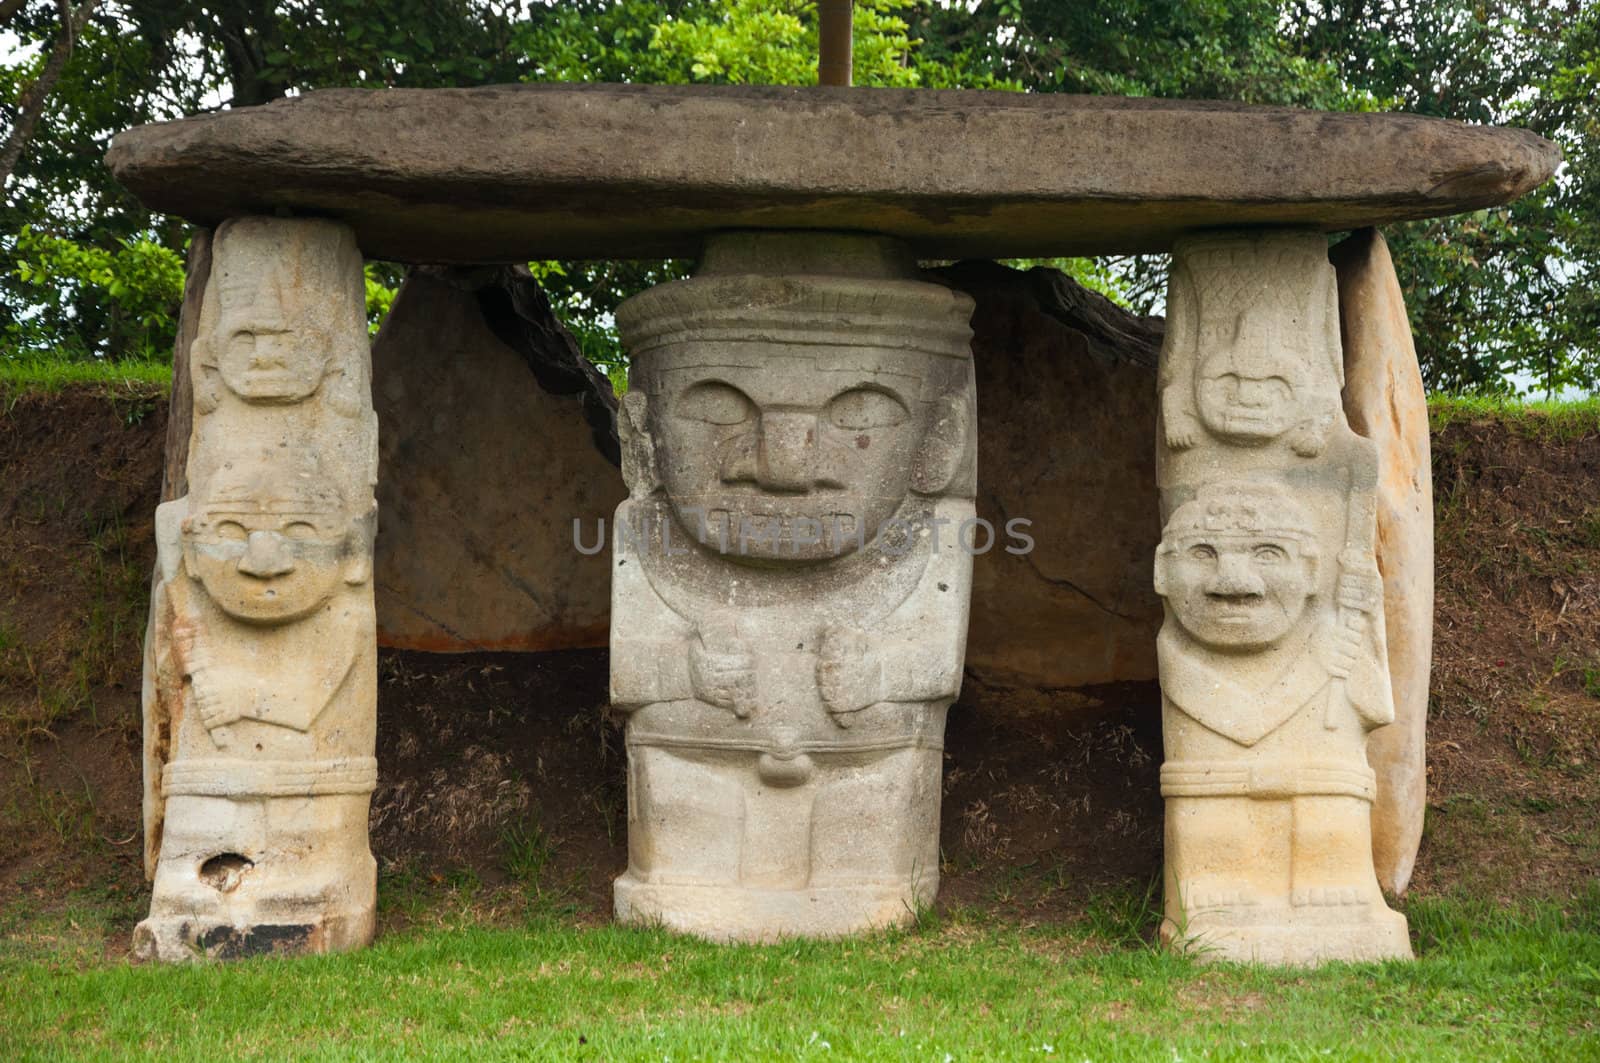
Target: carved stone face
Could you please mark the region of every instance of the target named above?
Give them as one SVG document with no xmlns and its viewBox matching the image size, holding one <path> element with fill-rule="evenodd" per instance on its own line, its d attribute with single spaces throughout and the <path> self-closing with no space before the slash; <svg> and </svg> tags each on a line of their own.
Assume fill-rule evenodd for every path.
<svg viewBox="0 0 1600 1063">
<path fill-rule="evenodd" d="M 1258 484 L 1225 482 L 1202 487 L 1198 497 L 1178 508 L 1169 521 L 1157 556 L 1156 591 L 1165 598 L 1178 624 L 1200 643 L 1220 651 L 1251 651 L 1265 648 L 1285 638 L 1300 622 L 1317 587 L 1317 554 L 1307 516 L 1282 489 Z"/>
<path fill-rule="evenodd" d="M 1313 563 L 1301 554 L 1298 540 L 1268 535 L 1202 535 L 1181 539 L 1167 562 L 1167 599 L 1179 623 L 1201 643 L 1223 650 L 1256 650 L 1272 645 L 1288 634 L 1299 622 L 1315 589 Z"/>
<path fill-rule="evenodd" d="M 316 392 L 326 372 L 332 352 L 332 345 L 321 329 L 305 327 L 294 322 L 276 285 L 267 284 L 259 291 L 247 291 L 235 283 L 225 283 L 219 287 L 220 309 L 214 341 L 216 362 L 225 385 L 238 396 L 250 402 L 283 403 L 298 402 Z"/>
<path fill-rule="evenodd" d="M 921 400 L 929 356 L 864 349 L 820 361 L 776 352 L 760 359 L 682 359 L 659 368 L 651 400 L 661 482 L 681 525 L 730 557 L 757 560 L 820 560 L 844 555 L 873 540 L 909 494 L 914 457 L 929 430 L 929 405 Z M 750 365 L 705 364 L 738 360 Z"/>
<path fill-rule="evenodd" d="M 256 488 L 262 492 L 253 497 L 245 490 L 224 490 L 183 523 L 185 558 L 191 574 L 200 580 L 210 598 L 228 615 L 245 622 L 270 626 L 303 618 L 323 606 L 350 575 L 354 527 L 329 493 L 306 492 L 298 486 L 268 483 Z"/>
<path fill-rule="evenodd" d="M 1208 429 L 1218 437 L 1241 443 L 1268 443 L 1304 420 L 1303 370 L 1292 353 L 1249 348 L 1256 344 L 1231 344 L 1204 359 L 1196 376 L 1196 400 L 1201 419 Z"/>
</svg>

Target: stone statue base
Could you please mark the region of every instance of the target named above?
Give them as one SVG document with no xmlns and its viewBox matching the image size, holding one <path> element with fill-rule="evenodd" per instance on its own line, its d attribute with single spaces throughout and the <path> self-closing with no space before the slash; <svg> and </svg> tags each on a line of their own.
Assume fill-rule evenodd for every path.
<svg viewBox="0 0 1600 1063">
<path fill-rule="evenodd" d="M 375 934 L 376 864 L 365 841 L 369 794 L 250 798 L 168 795 L 161 861 L 155 877 L 151 913 L 134 931 L 133 950 L 136 959 L 175 962 L 197 959 L 232 959 L 261 954 L 341 952 L 365 946 Z"/>
<path fill-rule="evenodd" d="M 311 906 L 315 913 L 302 922 L 294 912 L 276 913 L 263 906 L 235 915 L 232 921 L 184 916 L 150 917 L 136 925 L 132 951 L 137 960 L 173 963 L 202 959 L 227 960 L 280 953 L 300 955 L 351 951 L 368 945 L 374 936 L 373 894 L 364 903 L 352 904 L 347 912 L 334 912 L 326 905 Z"/>
<path fill-rule="evenodd" d="M 1413 958 L 1405 917 L 1378 903 L 1347 906 L 1313 907 L 1260 906 L 1194 915 L 1182 930 L 1169 919 L 1164 920 L 1160 930 L 1162 942 L 1203 961 L 1253 962 L 1277 966 L 1314 966 L 1331 961 L 1364 962 Z"/>
<path fill-rule="evenodd" d="M 743 886 L 664 885 L 642 882 L 629 872 L 614 882 L 615 916 L 623 923 L 659 927 L 716 941 L 770 942 L 792 937 L 835 938 L 913 922 L 918 909 L 933 902 L 937 892 L 936 872 L 919 880 L 900 883 L 790 889 L 755 889 Z"/>
<path fill-rule="evenodd" d="M 908 922 L 920 906 L 931 903 L 938 887 L 937 844 L 943 712 L 924 720 L 922 738 L 856 742 L 861 748 L 776 747 L 772 750 L 661 748 L 662 736 L 643 733 L 638 718 L 630 722 L 629 751 L 632 786 L 629 871 L 615 882 L 615 912 L 621 922 L 661 926 L 717 940 L 767 941 L 796 936 L 836 937 Z"/>
</svg>

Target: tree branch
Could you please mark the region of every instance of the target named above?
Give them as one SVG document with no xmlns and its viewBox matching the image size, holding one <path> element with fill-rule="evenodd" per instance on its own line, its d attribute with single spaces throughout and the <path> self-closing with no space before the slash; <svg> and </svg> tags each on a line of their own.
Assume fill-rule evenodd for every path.
<svg viewBox="0 0 1600 1063">
<path fill-rule="evenodd" d="M 22 9 L 27 0 L 0 0 L 0 24 L 4 24 Z"/>
<path fill-rule="evenodd" d="M 62 19 L 61 31 L 38 77 L 23 91 L 19 100 L 17 118 L 0 151 L 0 190 L 7 185 L 23 151 L 31 140 L 44 113 L 46 104 L 61 76 L 70 57 L 77 38 L 100 0 L 85 0 L 73 9 L 70 0 L 56 0 Z"/>
</svg>

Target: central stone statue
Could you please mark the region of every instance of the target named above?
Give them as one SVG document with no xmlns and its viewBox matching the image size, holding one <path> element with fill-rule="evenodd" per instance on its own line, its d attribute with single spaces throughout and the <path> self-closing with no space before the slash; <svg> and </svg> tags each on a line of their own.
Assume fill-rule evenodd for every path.
<svg viewBox="0 0 1600 1063">
<path fill-rule="evenodd" d="M 971 581 L 975 444 L 969 297 L 919 279 L 912 256 L 893 240 L 866 236 L 732 234 L 711 239 L 696 277 L 644 292 L 618 308 L 618 326 L 633 362 L 620 420 L 629 497 L 617 510 L 614 544 L 611 701 L 628 716 L 630 868 L 615 884 L 617 916 L 721 939 L 759 940 L 789 935 L 834 936 L 908 920 L 937 893 L 942 744 L 946 711 L 960 690 Z"/>
</svg>

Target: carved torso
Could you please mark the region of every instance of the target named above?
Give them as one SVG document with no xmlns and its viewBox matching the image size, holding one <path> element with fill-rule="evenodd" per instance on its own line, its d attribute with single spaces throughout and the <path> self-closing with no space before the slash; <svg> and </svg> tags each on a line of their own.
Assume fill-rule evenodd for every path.
<svg viewBox="0 0 1600 1063">
<path fill-rule="evenodd" d="M 1168 627 L 1157 637 L 1158 657 L 1162 680 L 1164 736 L 1171 755 L 1189 759 L 1235 758 L 1250 761 L 1276 761 L 1286 756 L 1364 764 L 1363 737 L 1372 720 L 1384 717 L 1387 676 L 1369 660 L 1360 660 L 1348 680 L 1335 681 L 1315 651 L 1315 643 L 1330 633 L 1317 626 L 1260 655 L 1248 671 L 1242 671 L 1233 657 L 1208 650 L 1181 631 Z"/>
<path fill-rule="evenodd" d="M 931 515 L 950 521 L 935 552 L 930 534 L 918 535 L 899 558 L 869 551 L 828 563 L 840 570 L 826 577 L 831 591 L 797 596 L 788 590 L 797 572 L 740 566 L 684 545 L 692 554 L 668 557 L 662 550 L 620 544 L 613 564 L 613 616 L 626 619 L 627 631 L 618 630 L 613 641 L 613 698 L 625 704 L 631 690 L 679 695 L 644 701 L 630 716 L 633 730 L 691 744 L 766 751 L 866 748 L 942 735 L 943 710 L 957 693 L 966 617 L 949 609 L 949 596 L 969 578 L 972 558 L 956 543 L 955 527 L 973 514 L 970 500 L 940 500 Z M 732 614 L 737 619 L 727 631 L 749 654 L 755 666 L 756 709 L 746 718 L 694 696 L 689 657 L 702 629 Z M 889 684 L 883 699 L 852 715 L 847 727 L 839 725 L 824 703 L 816 677 L 829 630 L 862 631 Z M 661 507 L 647 503 L 625 503 L 617 519 L 650 522 L 670 520 Z M 915 687 L 893 682 L 898 677 L 920 675 L 926 680 Z M 628 667 L 641 660 L 652 662 L 647 677 Z"/>
</svg>

